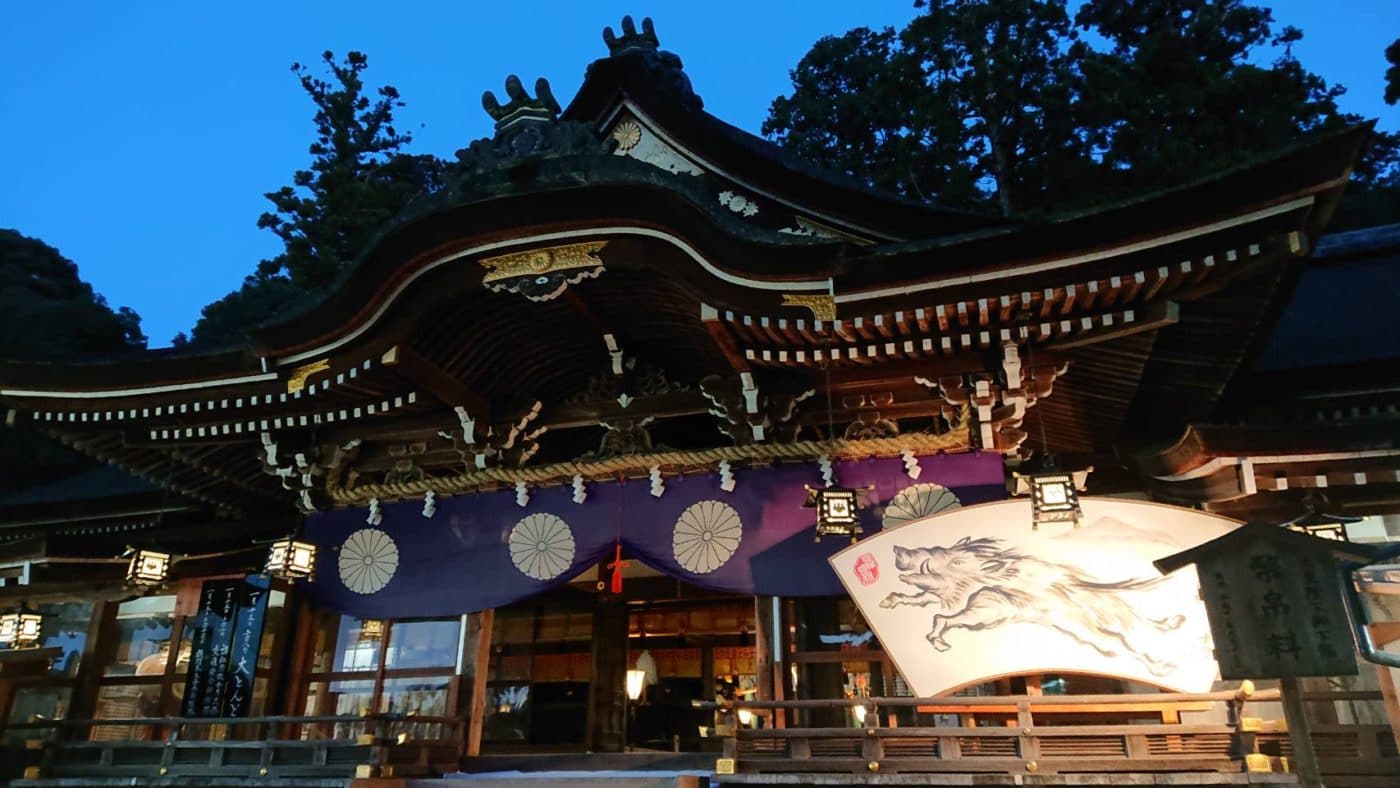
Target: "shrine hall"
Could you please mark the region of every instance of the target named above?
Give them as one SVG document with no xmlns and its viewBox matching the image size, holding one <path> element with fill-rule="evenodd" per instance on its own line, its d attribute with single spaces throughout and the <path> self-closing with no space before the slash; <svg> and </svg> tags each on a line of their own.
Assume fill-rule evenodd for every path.
<svg viewBox="0 0 1400 788">
<path fill-rule="evenodd" d="M 1370 128 L 1329 133 L 1193 183 L 1071 213 L 1009 219 L 904 199 L 817 167 L 713 115 L 651 22 L 610 28 L 577 93 L 562 107 L 547 83 L 511 77 L 482 100 L 495 132 L 460 149 L 450 181 L 386 226 L 325 297 L 217 352 L 165 349 L 88 363 L 0 362 L 0 405 L 8 440 L 55 441 L 90 460 L 81 473 L 0 497 L 0 766 L 11 785 L 535 785 L 622 778 L 656 784 L 1143 785 L 1167 774 L 1183 785 L 1294 784 L 1316 771 L 1334 788 L 1400 785 L 1400 706 L 1386 652 L 1400 653 L 1400 566 L 1389 570 L 1387 543 L 1400 536 L 1400 375 L 1391 301 L 1400 286 L 1400 225 L 1332 234 L 1327 229 Z"/>
</svg>

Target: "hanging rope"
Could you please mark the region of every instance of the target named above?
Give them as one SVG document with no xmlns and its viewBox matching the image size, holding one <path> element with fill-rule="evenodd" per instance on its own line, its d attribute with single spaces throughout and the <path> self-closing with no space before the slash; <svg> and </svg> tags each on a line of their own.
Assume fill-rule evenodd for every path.
<svg viewBox="0 0 1400 788">
<path fill-rule="evenodd" d="M 921 454 L 967 451 L 971 445 L 965 428 L 940 435 L 916 433 L 891 437 L 854 440 L 801 441 L 783 444 L 765 443 L 694 450 L 676 450 L 579 462 L 566 462 L 519 468 L 489 468 L 395 483 L 360 484 L 352 488 L 344 487 L 338 479 L 328 481 L 327 492 L 336 505 L 363 506 L 373 497 L 383 501 L 421 497 L 430 487 L 440 494 L 467 493 L 486 486 L 513 485 L 521 481 L 534 485 L 569 482 L 576 475 L 588 479 L 602 479 L 630 474 L 645 475 L 653 465 L 664 467 L 671 473 L 712 469 L 719 461 L 765 463 L 773 461 L 814 461 L 824 454 L 833 458 L 858 459 L 880 456 L 896 457 L 907 450 Z"/>
</svg>

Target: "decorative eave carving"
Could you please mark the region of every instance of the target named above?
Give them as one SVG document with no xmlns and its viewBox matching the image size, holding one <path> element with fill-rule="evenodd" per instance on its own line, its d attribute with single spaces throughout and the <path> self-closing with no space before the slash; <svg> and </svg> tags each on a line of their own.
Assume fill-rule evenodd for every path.
<svg viewBox="0 0 1400 788">
<path fill-rule="evenodd" d="M 835 296 L 828 294 L 782 294 L 782 306 L 802 307 L 809 309 L 816 320 L 831 321 L 836 319 L 836 307 Z"/>
<path fill-rule="evenodd" d="M 494 292 L 511 292 L 520 294 L 532 301 L 541 302 L 551 300 L 559 295 L 571 284 L 575 284 L 587 278 L 595 278 L 604 272 L 604 264 L 597 254 L 608 244 L 607 240 L 541 248 L 480 259 L 480 263 L 486 270 L 482 282 Z"/>
<path fill-rule="evenodd" d="M 532 427 L 542 411 L 542 402 L 535 401 L 517 417 L 508 422 L 482 427 L 464 408 L 455 409 L 461 426 L 459 430 L 440 432 L 439 436 L 449 440 L 460 457 L 465 468 L 477 470 L 494 467 L 522 467 L 539 451 L 539 438 L 549 430 L 547 426 Z"/>
<path fill-rule="evenodd" d="M 303 365 L 294 369 L 286 381 L 286 390 L 288 394 L 302 391 L 311 376 L 328 371 L 330 367 L 329 359 L 320 359 L 320 360 Z"/>
<path fill-rule="evenodd" d="M 1028 453 L 1022 448 L 1027 436 L 1021 426 L 1028 409 L 1053 392 L 1054 381 L 1068 370 L 1068 361 L 1055 366 L 1039 366 L 1030 370 L 1023 369 L 1018 345 L 1010 343 L 1004 346 L 1001 368 L 995 371 L 962 376 L 943 377 L 935 381 L 915 377 L 916 382 L 938 391 L 947 403 L 957 408 L 970 407 L 976 436 L 982 449 L 1020 456 Z"/>
<path fill-rule="evenodd" d="M 701 391 L 711 404 L 711 414 L 717 418 L 717 427 L 739 447 L 762 442 L 791 443 L 796 440 L 800 425 L 796 418 L 798 404 L 815 395 L 815 390 L 810 389 L 800 392 L 761 392 L 751 373 L 742 373 L 736 377 L 710 376 L 700 382 Z"/>
<path fill-rule="evenodd" d="M 304 514 L 309 514 L 321 508 L 316 499 L 325 480 L 334 480 L 348 463 L 352 461 L 358 452 L 360 443 L 358 439 L 334 447 L 313 446 L 301 451 L 291 450 L 281 447 L 272 433 L 262 432 L 260 436 L 259 458 L 265 473 L 279 479 L 283 488 L 296 494 L 296 507 Z"/>
</svg>

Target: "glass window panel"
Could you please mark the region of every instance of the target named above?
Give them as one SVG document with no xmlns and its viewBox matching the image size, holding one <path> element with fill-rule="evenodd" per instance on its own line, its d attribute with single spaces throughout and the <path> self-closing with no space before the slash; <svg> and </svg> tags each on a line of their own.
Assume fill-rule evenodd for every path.
<svg viewBox="0 0 1400 788">
<path fill-rule="evenodd" d="M 313 673 L 368 671 L 378 669 L 380 635 L 383 631 L 382 622 L 370 622 L 368 627 L 362 620 L 327 611 L 317 614 L 313 644 L 314 652 Z"/>
<path fill-rule="evenodd" d="M 447 716 L 447 708 L 449 677 L 437 677 L 385 679 L 379 708 L 380 712 L 432 717 L 440 717 Z"/>
<path fill-rule="evenodd" d="M 115 652 L 103 671 L 105 676 L 157 676 L 163 674 L 169 658 L 171 637 L 174 619 L 175 595 L 145 597 L 123 603 L 118 608 L 116 624 L 117 631 Z"/>
<path fill-rule="evenodd" d="M 285 604 L 286 596 L 284 592 L 276 590 L 272 590 L 269 595 L 259 652 L 258 669 L 269 670 L 273 667 L 273 656 L 278 646 L 278 638 L 286 613 Z"/>
<path fill-rule="evenodd" d="M 8 721 L 13 724 L 62 719 L 66 716 L 71 698 L 72 690 L 66 687 L 26 687 L 15 690 Z M 5 730 L 3 742 L 20 742 L 28 738 L 51 738 L 54 729 L 35 730 L 31 729 Z"/>
<path fill-rule="evenodd" d="M 488 687 L 484 712 L 485 716 L 483 731 L 483 739 L 490 741 L 506 741 L 523 742 L 527 740 L 529 708 L 530 685 L 523 684 L 493 685 Z"/>
<path fill-rule="evenodd" d="M 94 611 L 94 603 L 82 601 L 39 604 L 36 609 L 43 617 L 41 632 L 42 640 L 41 646 L 45 648 L 59 647 L 63 653 L 52 661 L 50 672 L 55 676 L 76 677 Z"/>
<path fill-rule="evenodd" d="M 330 666 L 330 670 L 337 672 L 345 672 L 374 670 L 378 668 L 381 637 L 383 631 L 376 621 L 367 626 L 365 621 L 345 616 L 340 619 Z"/>
<path fill-rule="evenodd" d="M 313 682 L 309 685 L 306 704 L 306 716 L 338 716 L 349 715 L 362 716 L 369 713 L 373 700 L 374 680 L 356 680 L 355 681 Z M 305 726 L 302 733 L 303 737 L 317 739 L 322 738 L 351 739 L 366 731 L 365 724 L 361 722 L 338 722 L 334 723 L 313 723 Z"/>
<path fill-rule="evenodd" d="M 111 719 L 125 719 L 161 716 L 160 697 L 160 685 L 155 683 L 141 684 L 127 684 L 103 686 L 99 690 L 93 718 L 98 720 Z M 91 739 L 95 741 L 150 740 L 154 735 L 150 726 L 97 726 L 92 729 Z"/>
<path fill-rule="evenodd" d="M 460 643 L 461 627 L 460 619 L 443 619 L 445 620 L 394 621 L 389 632 L 390 641 L 386 656 L 386 669 L 426 668 L 439 667 L 452 668 L 456 666 Z"/>
</svg>

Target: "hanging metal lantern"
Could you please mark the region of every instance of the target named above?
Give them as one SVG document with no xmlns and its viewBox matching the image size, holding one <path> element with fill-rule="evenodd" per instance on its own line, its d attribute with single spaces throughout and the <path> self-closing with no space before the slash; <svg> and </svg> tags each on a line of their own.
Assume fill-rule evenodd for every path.
<svg viewBox="0 0 1400 788">
<path fill-rule="evenodd" d="M 1068 522 L 1078 525 L 1082 514 L 1078 493 L 1083 490 L 1092 467 L 1076 471 L 1060 471 L 1049 462 L 1044 469 L 1030 474 L 1014 473 L 1016 495 L 1031 495 L 1033 516 L 1032 521 L 1033 529 L 1041 523 Z"/>
<path fill-rule="evenodd" d="M 817 516 L 815 540 L 819 542 L 823 536 L 837 536 L 848 537 L 854 542 L 863 531 L 858 522 L 858 511 L 860 500 L 860 491 L 849 488 L 837 487 L 815 488 L 808 486 L 804 507 L 817 509 Z"/>
<path fill-rule="evenodd" d="M 1030 476 L 1034 523 L 1053 522 L 1078 522 L 1082 513 L 1072 475 L 1065 473 L 1046 473 Z"/>
<path fill-rule="evenodd" d="M 0 616 L 0 645 L 15 649 L 27 648 L 36 646 L 40 640 L 42 625 L 42 616 L 22 606 L 20 609 Z"/>
<path fill-rule="evenodd" d="M 383 639 L 385 629 L 383 620 L 373 619 L 365 619 L 360 622 L 360 628 L 359 639 L 362 641 L 373 641 Z"/>
<path fill-rule="evenodd" d="M 1365 518 L 1340 515 L 1326 512 L 1329 503 L 1325 497 L 1309 493 L 1304 502 L 1306 511 L 1300 516 L 1283 524 L 1287 529 L 1334 541 L 1348 542 L 1349 538 L 1346 531 L 1346 525 L 1360 522 Z"/>
<path fill-rule="evenodd" d="M 267 574 L 293 580 L 310 578 L 314 572 L 317 547 L 313 544 L 297 540 L 290 536 L 271 544 L 266 565 Z"/>
<path fill-rule="evenodd" d="M 172 554 L 146 549 L 140 549 L 134 551 L 131 557 L 126 578 L 129 584 L 145 587 L 152 587 L 161 585 L 167 580 L 171 562 Z"/>
</svg>

